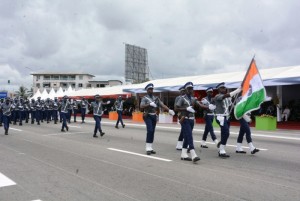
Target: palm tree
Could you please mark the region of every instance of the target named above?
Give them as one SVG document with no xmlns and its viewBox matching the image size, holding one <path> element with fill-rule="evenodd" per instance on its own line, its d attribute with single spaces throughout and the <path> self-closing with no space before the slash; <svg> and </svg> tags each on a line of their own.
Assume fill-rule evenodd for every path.
<svg viewBox="0 0 300 201">
<path fill-rule="evenodd" d="M 32 95 L 32 91 L 28 91 L 28 89 L 26 87 L 22 86 L 20 86 L 18 91 L 15 92 L 15 95 L 19 97 L 22 97 L 26 99 Z"/>
</svg>

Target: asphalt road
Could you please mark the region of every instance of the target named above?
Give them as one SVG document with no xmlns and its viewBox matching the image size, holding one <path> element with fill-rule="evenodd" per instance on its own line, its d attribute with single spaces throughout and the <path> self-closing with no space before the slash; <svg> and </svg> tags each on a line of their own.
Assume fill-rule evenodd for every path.
<svg viewBox="0 0 300 201">
<path fill-rule="evenodd" d="M 252 156 L 248 149 L 245 155 L 236 154 L 235 149 L 238 127 L 231 127 L 231 134 L 226 151 L 232 156 L 227 159 L 219 158 L 214 144 L 208 144 L 209 149 L 199 149 L 204 125 L 195 125 L 194 136 L 196 150 L 201 159 L 197 164 L 180 160 L 180 152 L 175 149 L 180 126 L 176 124 L 158 124 L 155 137 L 154 148 L 158 153 L 152 157 L 145 156 L 145 125 L 126 122 L 126 128 L 114 129 L 114 122 L 104 118 L 101 125 L 106 134 L 98 139 L 92 138 L 94 123 L 90 118 L 86 124 L 74 123 L 70 124 L 70 131 L 65 133 L 60 132 L 60 125 L 48 124 L 44 123 L 40 126 L 28 124 L 21 126 L 11 126 L 8 137 L 4 135 L 3 126 L 0 131 L 0 201 L 30 201 L 34 200 L 51 201 L 65 200 L 69 201 L 110 200 L 155 200 L 159 201 L 166 200 L 174 201 L 179 200 L 273 200 L 300 200 L 300 135 L 299 131 L 278 130 L 273 132 L 256 131 L 252 128 L 254 145 L 263 150 Z M 220 136 L 219 129 L 216 129 L 216 135 Z M 244 146 L 247 146 L 245 139 Z"/>
</svg>

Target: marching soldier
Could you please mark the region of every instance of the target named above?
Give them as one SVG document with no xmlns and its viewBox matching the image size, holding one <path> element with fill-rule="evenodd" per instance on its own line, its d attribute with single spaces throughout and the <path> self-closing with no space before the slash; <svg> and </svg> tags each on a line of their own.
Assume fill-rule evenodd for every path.
<svg viewBox="0 0 300 201">
<path fill-rule="evenodd" d="M 38 97 L 36 102 L 35 100 L 35 107 L 36 111 L 35 112 L 35 116 L 37 123 L 37 125 L 40 125 L 40 123 L 42 116 L 42 106 L 41 97 Z"/>
<path fill-rule="evenodd" d="M 27 98 L 24 103 L 24 109 L 25 123 L 28 123 L 29 119 L 29 111 L 30 113 L 29 101 Z"/>
<path fill-rule="evenodd" d="M 216 106 L 215 113 L 216 111 L 216 120 L 219 125 L 221 129 L 221 140 L 218 144 L 219 152 L 219 157 L 224 158 L 226 158 L 231 157 L 227 154 L 226 153 L 225 148 L 230 133 L 229 132 L 230 125 L 229 120 L 230 113 L 229 108 L 232 104 L 231 99 L 232 97 L 241 92 L 241 88 L 237 88 L 237 89 L 229 93 L 227 93 L 227 89 L 224 82 L 223 82 L 219 84 L 215 87 L 218 89 L 219 94 L 218 94 L 214 97 L 214 101 Z"/>
<path fill-rule="evenodd" d="M 68 100 L 68 97 L 65 95 L 63 98 L 63 99 L 60 106 L 61 111 L 62 123 L 62 127 L 61 132 L 65 132 L 65 129 L 64 131 L 65 127 L 68 132 L 69 128 L 67 124 L 67 117 L 69 113 L 70 103 Z"/>
<path fill-rule="evenodd" d="M 69 104 L 70 102 L 68 109 L 68 113 L 67 120 L 69 124 L 71 123 L 71 119 L 73 111 L 73 106 L 74 102 L 73 99 L 69 98 Z"/>
<path fill-rule="evenodd" d="M 78 104 L 76 100 L 76 99 L 75 99 L 72 106 L 73 106 L 74 120 L 74 122 L 76 122 L 76 118 L 78 110 Z"/>
<path fill-rule="evenodd" d="M 45 101 L 43 100 L 41 100 L 41 120 L 42 124 L 45 119 L 46 122 L 46 112 Z"/>
<path fill-rule="evenodd" d="M 52 102 L 49 97 L 48 99 L 47 97 L 46 103 L 45 101 L 46 116 L 47 122 L 48 124 L 51 120 L 51 116 L 53 112 L 51 111 L 53 110 L 52 106 Z"/>
<path fill-rule="evenodd" d="M 117 100 L 115 101 L 114 105 L 118 114 L 118 119 L 116 123 L 115 128 L 119 129 L 118 128 L 120 127 L 118 127 L 119 123 L 119 121 L 124 129 L 125 125 L 126 124 L 124 124 L 122 119 L 123 105 L 124 101 L 122 100 L 122 96 L 119 96 Z"/>
<path fill-rule="evenodd" d="M 2 110 L 0 110 L 0 127 L 2 127 L 3 121 L 3 114 Z M 0 109 L 1 107 L 1 106 L 4 102 L 4 99 L 1 99 L 0 102 Z"/>
<path fill-rule="evenodd" d="M 80 103 L 81 111 L 82 124 L 83 123 L 85 123 L 84 119 L 85 120 L 86 111 L 87 107 L 89 104 L 87 100 L 86 101 L 84 97 L 82 97 L 82 99 Z"/>
<path fill-rule="evenodd" d="M 156 110 L 157 110 L 159 106 L 168 111 L 170 115 L 174 115 L 175 113 L 174 111 L 170 109 L 165 105 L 163 103 L 159 98 L 153 95 L 153 91 L 154 85 L 151 83 L 145 87 L 146 92 L 147 90 L 147 95 L 144 96 L 141 101 L 141 106 L 140 104 L 141 109 L 144 109 L 144 121 L 146 125 L 147 130 L 146 145 L 146 153 L 147 155 L 156 154 L 152 147 L 153 141 L 154 141 L 154 137 L 155 129 L 158 117 L 157 116 Z"/>
<path fill-rule="evenodd" d="M 53 108 L 52 112 L 53 114 L 52 115 L 54 120 L 54 124 L 57 124 L 58 118 L 58 113 L 59 103 L 57 97 L 55 97 L 53 102 L 52 103 L 52 108 Z"/>
<path fill-rule="evenodd" d="M 34 99 L 31 99 L 31 103 L 29 105 L 31 113 L 31 124 L 34 124 L 34 120 L 36 119 L 36 104 Z"/>
<path fill-rule="evenodd" d="M 201 102 L 203 104 L 209 107 L 211 108 L 209 108 L 204 110 L 205 125 L 205 129 L 203 135 L 201 143 L 201 147 L 204 148 L 208 148 L 208 146 L 206 144 L 207 136 L 209 132 L 210 134 L 212 139 L 215 143 L 217 146 L 218 142 L 217 138 L 214 132 L 213 125 L 212 125 L 214 118 L 214 111 L 215 107 L 216 106 L 212 105 L 212 101 L 213 89 L 214 88 L 210 87 L 206 89 L 207 96 L 202 99 Z"/>
<path fill-rule="evenodd" d="M 96 94 L 95 97 L 95 101 L 91 103 L 91 107 L 93 111 L 93 114 L 95 122 L 95 126 L 94 133 L 93 137 L 95 138 L 99 137 L 97 135 L 98 130 L 100 133 L 101 138 L 105 133 L 102 130 L 101 125 L 101 121 L 103 113 L 103 105 L 106 105 L 110 103 L 110 101 L 107 101 L 105 104 L 102 100 L 102 99 L 99 94 Z"/>
<path fill-rule="evenodd" d="M 22 126 L 22 122 L 24 114 L 24 101 L 22 97 L 21 97 L 19 101 L 16 106 L 16 108 L 18 108 L 19 125 Z"/>
<path fill-rule="evenodd" d="M 12 108 L 13 109 L 12 112 L 12 117 L 13 125 L 16 125 L 17 120 L 19 112 L 18 104 L 18 100 L 16 97 L 13 101 Z"/>
<path fill-rule="evenodd" d="M 192 131 L 193 131 L 195 119 L 195 112 L 194 108 L 195 104 L 196 104 L 202 108 L 208 108 L 208 107 L 197 101 L 195 97 L 191 96 L 193 95 L 193 83 L 191 82 L 187 82 L 184 86 L 186 93 L 185 95 L 180 97 L 178 101 L 176 102 L 176 106 L 177 110 L 181 112 L 181 117 L 180 122 L 182 126 L 184 140 L 181 155 L 181 160 L 191 161 L 196 162 L 200 160 L 201 159 L 197 156 L 194 148 L 193 137 Z M 188 155 L 187 152 L 187 148 L 189 148 L 191 155 L 191 159 Z"/>
<path fill-rule="evenodd" d="M 249 124 L 251 121 L 251 116 L 249 112 L 248 114 L 244 114 L 242 118 L 239 120 L 240 124 L 240 129 L 239 134 L 237 139 L 237 143 L 236 152 L 237 153 L 245 154 L 246 152 L 243 150 L 242 145 L 244 135 L 246 134 L 246 139 L 250 149 L 251 154 L 255 154 L 255 153 L 260 151 L 260 150 L 254 147 L 251 136 L 251 132 Z"/>
<path fill-rule="evenodd" d="M 177 144 L 176 149 L 178 150 L 182 150 L 183 142 L 183 132 L 182 127 L 181 125 L 180 135 L 179 135 Z M 179 99 L 183 96 L 185 95 L 185 89 L 183 86 L 179 88 L 180 94 L 180 95 L 175 98 L 174 106 L 175 110 L 176 111 L 177 111 L 176 106 L 177 108 L 176 104 Z M 178 117 L 178 123 L 181 116 L 180 112 L 179 111 L 177 115 Z"/>
<path fill-rule="evenodd" d="M 5 133 L 5 135 L 8 135 L 9 126 L 10 122 L 10 120 L 12 109 L 12 104 L 10 102 L 10 98 L 7 97 L 5 100 L 5 101 L 1 106 L 1 108 L 0 108 L 3 114 L 3 121 Z"/>
</svg>

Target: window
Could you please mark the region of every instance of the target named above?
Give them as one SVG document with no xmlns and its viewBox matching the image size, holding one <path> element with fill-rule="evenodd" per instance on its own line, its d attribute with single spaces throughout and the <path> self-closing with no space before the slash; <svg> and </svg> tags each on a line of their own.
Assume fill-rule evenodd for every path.
<svg viewBox="0 0 300 201">
<path fill-rule="evenodd" d="M 38 83 L 37 82 L 36 87 L 40 88 L 40 83 Z"/>
<path fill-rule="evenodd" d="M 44 80 L 50 80 L 50 76 L 49 75 L 45 75 L 44 78 Z"/>
<path fill-rule="evenodd" d="M 100 84 L 96 84 L 96 87 L 99 88 L 100 86 Z"/>
<path fill-rule="evenodd" d="M 101 89 L 102 88 L 105 87 L 105 84 L 100 84 Z"/>
<path fill-rule="evenodd" d="M 79 80 L 83 80 L 83 75 L 79 75 Z"/>
<path fill-rule="evenodd" d="M 50 87 L 50 83 L 43 83 L 43 88 L 45 88 Z"/>
<path fill-rule="evenodd" d="M 83 87 L 83 85 L 84 84 L 80 83 L 79 82 L 78 87 Z"/>
<path fill-rule="evenodd" d="M 87 84 L 87 88 L 91 88 L 91 84 Z"/>
</svg>

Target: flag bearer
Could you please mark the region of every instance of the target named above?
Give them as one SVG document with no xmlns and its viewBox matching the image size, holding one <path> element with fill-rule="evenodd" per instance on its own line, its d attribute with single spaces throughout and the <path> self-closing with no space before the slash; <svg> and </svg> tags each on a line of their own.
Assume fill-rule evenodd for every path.
<svg viewBox="0 0 300 201">
<path fill-rule="evenodd" d="M 140 106 L 142 110 L 143 108 L 144 110 L 144 115 L 143 115 L 147 130 L 146 141 L 146 153 L 147 155 L 156 154 L 156 153 L 153 149 L 152 145 L 154 140 L 154 136 L 156 124 L 158 119 L 156 111 L 159 107 L 161 107 L 169 112 L 170 115 L 174 115 L 175 113 L 174 111 L 170 109 L 165 105 L 163 103 L 159 98 L 153 95 L 153 91 L 154 85 L 151 83 L 145 87 L 146 92 L 147 90 L 147 95 L 146 95 L 142 98 Z"/>
<path fill-rule="evenodd" d="M 231 157 L 226 153 L 225 149 L 230 132 L 229 130 L 230 126 L 229 118 L 230 114 L 229 108 L 232 105 L 231 98 L 241 92 L 241 88 L 240 87 L 233 91 L 229 93 L 227 93 L 227 89 L 224 82 L 223 82 L 219 84 L 215 87 L 217 88 L 219 93 L 214 97 L 214 102 L 216 106 L 215 112 L 216 114 L 216 121 L 219 125 L 221 129 L 221 140 L 218 144 L 219 150 L 219 157 L 224 158 L 226 158 Z"/>
</svg>

